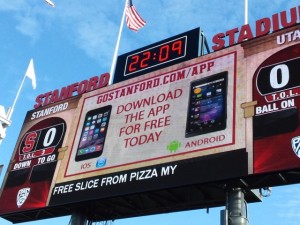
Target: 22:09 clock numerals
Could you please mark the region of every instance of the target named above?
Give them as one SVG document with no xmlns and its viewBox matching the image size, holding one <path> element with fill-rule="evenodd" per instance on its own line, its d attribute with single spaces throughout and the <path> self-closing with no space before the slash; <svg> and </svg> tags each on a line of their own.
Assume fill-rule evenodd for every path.
<svg viewBox="0 0 300 225">
<path fill-rule="evenodd" d="M 130 57 L 130 61 L 131 61 L 128 67 L 128 70 L 130 73 L 138 70 L 146 68 L 150 66 L 158 64 L 174 59 L 183 55 L 183 39 L 182 39 L 157 47 L 144 52 Z M 158 56 L 157 58 L 157 54 L 158 52 Z"/>
<path fill-rule="evenodd" d="M 129 65 L 129 71 L 132 72 L 136 70 L 137 70 L 136 66 L 139 62 L 140 57 L 139 55 L 135 55 L 130 58 L 133 60 Z M 149 51 L 142 53 L 143 56 L 142 59 L 140 63 L 140 68 L 144 68 L 148 66 L 149 65 L 145 62 L 149 60 L 151 56 L 151 52 Z"/>
</svg>

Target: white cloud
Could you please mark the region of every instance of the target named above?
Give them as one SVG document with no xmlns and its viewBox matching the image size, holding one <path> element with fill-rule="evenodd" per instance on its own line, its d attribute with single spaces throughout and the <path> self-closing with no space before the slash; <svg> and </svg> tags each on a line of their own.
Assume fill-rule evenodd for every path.
<svg viewBox="0 0 300 225">
<path fill-rule="evenodd" d="M 18 0 L 10 1 L 0 0 L 0 11 L 19 11 L 24 9 L 28 7 L 28 3 L 24 0 Z"/>
<path fill-rule="evenodd" d="M 55 1 L 56 7 L 54 8 L 50 7 L 41 0 L 30 0 L 32 1 L 18 0 L 8 1 L 0 0 L 0 11 L 12 12 L 13 16 L 16 21 L 16 28 L 21 34 L 31 38 L 32 41 L 37 41 L 45 33 L 54 28 L 58 39 L 61 37 L 67 38 L 68 41 L 78 48 L 84 51 L 86 55 L 100 63 L 104 61 L 111 60 L 116 42 L 121 18 L 125 1 L 115 0 L 100 1 L 90 0 L 81 1 L 77 0 L 73 0 Z M 217 0 L 211 0 L 208 2 L 194 0 L 150 1 L 135 0 L 134 3 L 141 16 L 147 21 L 146 27 L 137 33 L 130 31 L 124 26 L 123 34 L 120 46 L 120 54 L 183 32 L 194 28 L 199 27 L 203 30 L 209 40 L 214 34 L 228 30 L 242 25 L 244 21 L 244 1 L 230 0 L 226 1 L 226 7 Z M 274 10 L 276 13 L 276 8 L 280 8 L 280 4 L 273 4 L 266 9 L 255 5 L 259 1 L 251 1 L 249 4 L 249 20 L 255 21 L 254 15 L 258 15 L 271 16 Z M 262 0 L 259 5 L 270 5 L 266 0 Z"/>
<path fill-rule="evenodd" d="M 112 59 L 113 51 L 117 38 L 119 24 L 122 14 L 122 5 L 114 15 L 117 1 L 115 0 L 111 2 L 105 2 L 105 4 L 95 3 L 95 1 L 87 1 L 83 2 L 77 1 L 69 1 L 71 0 L 62 2 L 57 6 L 56 19 L 61 27 L 61 31 L 65 34 L 69 41 L 82 50 L 91 58 L 96 59 L 99 63 L 113 60 Z"/>
<path fill-rule="evenodd" d="M 277 201 L 279 202 L 273 205 L 277 208 L 278 208 L 278 216 L 292 221 L 295 220 L 299 221 L 300 217 L 300 206 L 299 208 L 300 202 L 300 194 L 299 196 L 300 190 L 300 186 L 298 185 L 294 185 L 296 186 L 288 186 L 283 190 L 281 195 L 280 196 L 280 201 Z"/>
<path fill-rule="evenodd" d="M 37 13 L 38 7 L 34 7 L 30 5 L 28 1 L 23 0 L 9 1 L 0 0 L 0 11 L 11 13 L 11 16 L 15 19 L 16 23 L 15 27 L 17 31 L 26 36 L 30 37 L 32 41 L 34 41 L 38 39 L 42 30 L 40 21 L 38 20 Z"/>
<path fill-rule="evenodd" d="M 17 30 L 22 34 L 28 36 L 34 41 L 35 41 L 39 38 L 42 28 L 41 30 L 41 25 L 40 25 L 35 17 L 29 16 L 18 16 L 19 23 L 18 24 L 16 27 Z"/>
<path fill-rule="evenodd" d="M 80 48 L 84 50 L 89 57 L 97 59 L 100 61 L 105 62 L 111 60 L 110 56 L 112 56 L 112 51 L 107 51 L 107 49 L 113 49 L 113 46 L 116 40 L 116 36 L 111 33 L 107 31 L 113 27 L 117 30 L 117 27 L 112 23 L 108 22 L 99 27 L 99 23 L 95 23 L 84 21 L 86 22 L 81 22 L 77 24 L 76 31 L 76 37 L 75 42 L 78 46 Z"/>
</svg>

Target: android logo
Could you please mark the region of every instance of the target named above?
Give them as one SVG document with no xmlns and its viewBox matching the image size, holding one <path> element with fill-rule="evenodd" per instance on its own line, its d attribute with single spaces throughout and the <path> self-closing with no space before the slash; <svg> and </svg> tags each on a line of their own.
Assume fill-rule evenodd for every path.
<svg viewBox="0 0 300 225">
<path fill-rule="evenodd" d="M 167 146 L 167 148 L 172 154 L 172 152 L 176 152 L 181 146 L 181 143 L 179 141 L 175 140 L 171 141 Z"/>
</svg>

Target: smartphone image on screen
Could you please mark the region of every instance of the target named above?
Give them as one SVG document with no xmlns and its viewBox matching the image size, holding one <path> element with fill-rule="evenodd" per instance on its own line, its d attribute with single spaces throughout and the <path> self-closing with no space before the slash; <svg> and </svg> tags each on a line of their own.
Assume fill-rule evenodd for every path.
<svg viewBox="0 0 300 225">
<path fill-rule="evenodd" d="M 185 137 L 190 137 L 204 134 L 217 131 L 222 130 L 226 128 L 227 113 L 227 86 L 228 72 L 227 71 L 220 73 L 191 82 L 190 89 L 186 128 Z"/>
<path fill-rule="evenodd" d="M 75 158 L 75 161 L 79 161 L 88 159 L 98 157 L 102 154 L 104 147 L 105 140 L 112 106 L 108 105 L 100 108 L 89 111 L 86 115 L 84 121 L 77 150 Z"/>
</svg>

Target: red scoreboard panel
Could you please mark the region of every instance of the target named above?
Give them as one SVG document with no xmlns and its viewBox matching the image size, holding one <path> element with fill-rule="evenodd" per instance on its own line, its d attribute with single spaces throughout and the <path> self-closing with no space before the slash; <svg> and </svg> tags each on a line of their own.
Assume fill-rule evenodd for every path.
<svg viewBox="0 0 300 225">
<path fill-rule="evenodd" d="M 5 181 L 2 187 L 0 201 L 0 214 L 13 213 L 46 207 L 49 196 L 51 192 L 51 186 L 58 161 L 58 151 L 64 144 L 69 132 L 73 117 L 73 113 L 77 106 L 78 100 L 78 96 L 74 99 L 69 99 L 68 101 L 36 110 L 29 111 L 26 116 L 11 162 L 8 169 Z"/>
<path fill-rule="evenodd" d="M 253 77 L 253 100 L 258 102 L 255 108 L 255 114 L 253 118 L 253 142 L 254 164 L 254 173 L 260 173 L 282 171 L 299 168 L 300 164 L 300 128 L 299 124 L 300 88 L 300 63 L 300 44 L 295 41 L 292 46 L 288 46 L 277 51 L 272 51 L 268 54 L 264 53 L 258 53 L 257 57 L 264 57 L 262 61 L 258 65 Z M 280 34 L 277 38 L 282 36 Z"/>
</svg>

